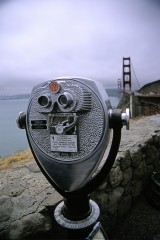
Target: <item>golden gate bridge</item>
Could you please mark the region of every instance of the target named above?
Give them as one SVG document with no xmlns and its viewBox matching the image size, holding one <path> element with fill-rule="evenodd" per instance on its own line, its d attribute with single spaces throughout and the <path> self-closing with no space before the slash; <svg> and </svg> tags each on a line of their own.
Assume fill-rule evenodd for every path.
<svg viewBox="0 0 160 240">
<path fill-rule="evenodd" d="M 122 70 L 122 82 L 121 79 L 118 79 L 118 94 L 128 95 L 130 98 L 128 99 L 130 99 L 128 104 L 130 105 L 131 117 L 134 117 L 138 115 L 150 115 L 158 113 L 160 113 L 160 89 L 159 91 L 149 92 L 144 92 L 140 90 L 141 88 L 132 63 L 130 57 L 123 57 Z M 136 81 L 137 87 L 134 86 L 134 89 L 138 88 L 138 90 L 133 90 L 133 83 L 135 83 Z M 150 85 L 155 83 L 150 83 L 145 86 Z M 160 80 L 159 80 L 155 82 L 160 82 Z"/>
</svg>

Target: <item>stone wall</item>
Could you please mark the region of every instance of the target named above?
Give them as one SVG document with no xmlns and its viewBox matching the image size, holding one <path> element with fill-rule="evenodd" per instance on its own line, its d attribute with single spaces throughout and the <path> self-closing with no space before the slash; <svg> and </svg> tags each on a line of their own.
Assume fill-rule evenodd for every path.
<svg viewBox="0 0 160 240">
<path fill-rule="evenodd" d="M 139 116 L 150 116 L 156 114 L 160 114 L 160 99 L 159 95 L 150 95 L 146 96 L 146 95 L 143 96 L 138 93 L 133 93 L 130 95 L 130 99 L 128 101 L 130 102 L 130 106 L 131 116 L 133 118 Z"/>
<path fill-rule="evenodd" d="M 112 168 L 103 185 L 94 193 L 94 197 L 101 207 L 101 220 L 106 229 L 110 230 L 115 225 L 117 218 L 120 218 L 131 209 L 132 206 L 145 188 L 146 188 L 151 175 L 153 171 L 160 171 L 160 117 L 158 114 L 156 117 L 154 116 L 132 121 L 131 124 L 130 131 L 126 133 L 123 129 L 122 135 L 122 139 L 120 149 L 115 162 Z"/>
<path fill-rule="evenodd" d="M 101 217 L 100 219 L 106 232 L 110 231 L 115 224 L 117 219 L 120 218 L 131 209 L 132 205 L 142 192 L 147 185 L 151 173 L 155 170 L 160 170 L 160 115 L 156 115 L 150 117 L 142 118 L 138 120 L 131 121 L 129 132 L 124 129 L 123 128 L 120 148 L 115 163 L 105 181 L 93 194 L 91 198 L 97 202 L 101 211 Z M 55 223 L 53 217 L 53 206 L 62 199 L 61 197 L 46 180 L 42 174 L 34 161 L 23 164 L 17 164 L 9 169 L 0 171 L 0 239 L 24 239 L 28 238 L 37 239 L 58 239 L 57 236 L 59 229 Z"/>
</svg>

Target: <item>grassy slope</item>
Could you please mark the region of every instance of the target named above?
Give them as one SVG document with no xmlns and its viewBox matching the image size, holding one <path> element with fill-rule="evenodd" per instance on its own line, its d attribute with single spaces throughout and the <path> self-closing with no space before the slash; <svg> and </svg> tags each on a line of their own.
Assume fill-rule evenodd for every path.
<svg viewBox="0 0 160 240">
<path fill-rule="evenodd" d="M 33 158 L 33 156 L 30 150 L 24 150 L 26 151 L 17 152 L 10 155 L 4 156 L 6 157 L 1 157 L 0 160 L 0 170 L 3 169 L 9 168 L 10 167 L 15 163 L 27 162 L 32 160 Z"/>
<path fill-rule="evenodd" d="M 124 112 L 125 109 L 130 107 L 130 96 L 125 94 L 124 93 L 119 103 L 117 108 L 119 108 L 123 110 Z"/>
<path fill-rule="evenodd" d="M 160 94 L 160 80 L 159 80 L 152 82 L 143 86 L 139 91 L 141 93 L 148 94 L 152 93 L 156 94 Z"/>
</svg>

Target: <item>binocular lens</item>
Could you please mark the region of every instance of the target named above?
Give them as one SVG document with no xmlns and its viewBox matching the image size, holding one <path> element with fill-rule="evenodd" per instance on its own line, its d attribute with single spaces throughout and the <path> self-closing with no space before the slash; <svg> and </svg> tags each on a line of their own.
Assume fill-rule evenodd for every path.
<svg viewBox="0 0 160 240">
<path fill-rule="evenodd" d="M 67 107 L 71 105 L 73 102 L 73 98 L 71 94 L 66 92 L 65 93 L 59 96 L 58 100 L 59 104 L 63 106 L 63 107 Z"/>
<path fill-rule="evenodd" d="M 45 107 L 48 107 L 49 106 L 51 102 L 49 97 L 44 95 L 45 96 L 41 96 L 38 98 L 38 102 L 41 106 Z"/>
<path fill-rule="evenodd" d="M 59 103 L 62 105 L 66 105 L 67 103 L 67 97 L 65 95 L 61 95 L 59 98 Z"/>
</svg>

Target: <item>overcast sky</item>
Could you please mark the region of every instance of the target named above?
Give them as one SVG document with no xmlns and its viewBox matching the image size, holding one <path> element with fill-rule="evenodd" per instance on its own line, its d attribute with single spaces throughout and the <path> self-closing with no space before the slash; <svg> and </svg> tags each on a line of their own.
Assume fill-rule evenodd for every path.
<svg viewBox="0 0 160 240">
<path fill-rule="evenodd" d="M 0 0 L 0 94 L 21 93 L 29 93 L 34 85 L 57 77 L 66 76 L 76 76 L 94 79 L 100 81 L 106 88 L 117 87 L 117 79 L 122 77 L 122 58 L 130 56 L 138 80 L 141 86 L 149 82 L 160 79 L 160 0 L 42 0 Z M 137 82 L 133 73 L 133 81 Z"/>
</svg>

